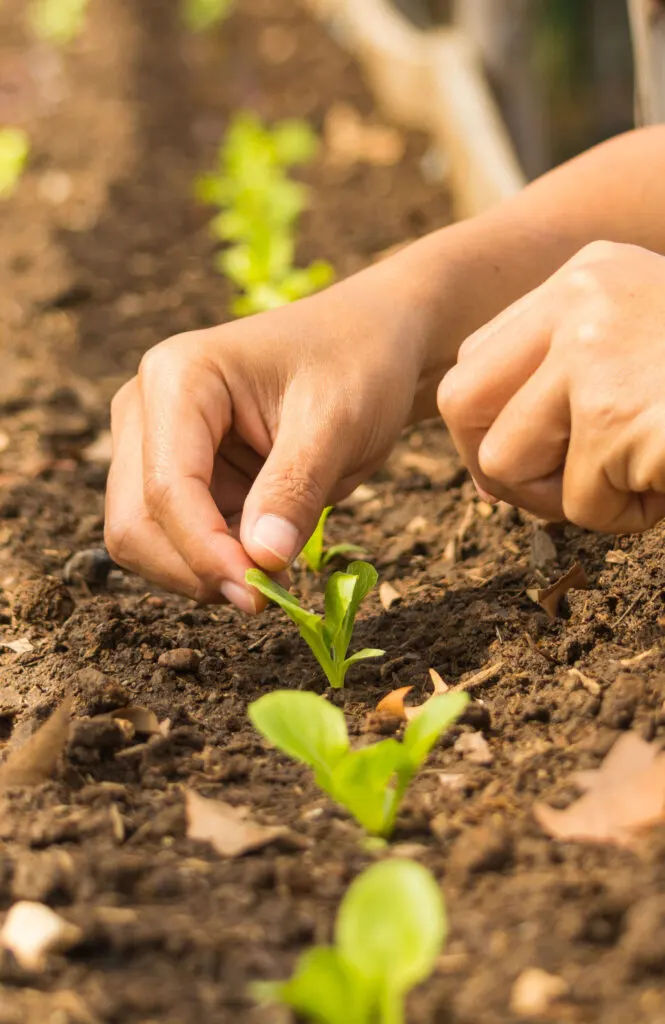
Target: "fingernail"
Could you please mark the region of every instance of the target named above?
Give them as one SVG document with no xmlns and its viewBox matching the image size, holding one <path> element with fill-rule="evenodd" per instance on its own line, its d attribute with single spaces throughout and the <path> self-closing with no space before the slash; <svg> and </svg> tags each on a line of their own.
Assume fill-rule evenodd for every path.
<svg viewBox="0 0 665 1024">
<path fill-rule="evenodd" d="M 229 580 L 224 580 L 220 586 L 220 590 L 224 598 L 232 604 L 236 606 L 241 610 L 249 614 L 255 614 L 257 610 L 256 602 L 251 592 L 246 588 L 237 583 Z"/>
<path fill-rule="evenodd" d="M 256 524 L 252 538 L 253 543 L 263 548 L 287 565 L 294 559 L 298 552 L 299 538 L 299 530 L 293 524 L 278 516 L 270 514 L 265 514 L 259 518 Z"/>
<path fill-rule="evenodd" d="M 474 477 L 472 477 L 472 481 L 479 497 L 483 502 L 490 504 L 495 504 L 499 501 L 497 498 L 486 491 L 478 484 Z"/>
</svg>

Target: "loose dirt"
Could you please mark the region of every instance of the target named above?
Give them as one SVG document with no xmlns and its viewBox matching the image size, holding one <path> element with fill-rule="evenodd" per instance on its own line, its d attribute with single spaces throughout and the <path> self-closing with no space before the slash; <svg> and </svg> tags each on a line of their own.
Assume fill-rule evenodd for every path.
<svg viewBox="0 0 665 1024">
<path fill-rule="evenodd" d="M 74 720 L 61 772 L 50 782 L 0 793 L 0 911 L 20 900 L 43 901 L 82 931 L 75 946 L 32 973 L 0 951 L 0 1024 L 176 1024 L 284 1021 L 281 1011 L 255 1008 L 246 993 L 249 982 L 286 976 L 304 947 L 330 938 L 335 910 L 349 881 L 370 861 L 359 828 L 315 789 L 306 771 L 267 748 L 246 719 L 247 703 L 273 687 L 322 688 L 320 674 L 291 626 L 276 609 L 249 623 L 231 610 L 198 608 L 112 569 L 100 554 L 108 400 L 148 347 L 171 334 L 227 320 L 228 287 L 214 270 L 205 212 L 191 201 L 193 178 L 210 165 L 231 112 L 248 105 L 268 117 L 305 116 L 320 130 L 333 103 L 351 103 L 369 122 L 380 121 L 356 68 L 336 44 L 289 0 L 245 0 L 221 31 L 193 40 L 179 28 L 175 6 L 149 0 L 94 2 L 86 34 L 62 55 L 26 41 L 16 0 L 6 0 L 0 12 L 0 121 L 25 124 L 34 143 L 31 166 L 14 199 L 3 205 L 0 256 L 0 640 L 23 643 L 23 654 L 0 648 L 0 749 L 16 750 L 71 691 Z M 357 646 L 383 647 L 387 657 L 352 670 L 341 699 L 356 742 L 370 742 L 386 723 L 368 714 L 391 688 L 412 685 L 414 704 L 429 695 L 431 666 L 452 686 L 471 679 L 474 700 L 463 722 L 442 740 L 404 802 L 394 839 L 395 850 L 418 858 L 436 873 L 445 891 L 452 932 L 435 974 L 409 1001 L 412 1024 L 502 1024 L 523 1019 L 612 1024 L 665 1021 L 665 829 L 652 830 L 637 851 L 559 843 L 544 835 L 531 813 L 535 800 L 565 807 L 577 793 L 568 781 L 571 771 L 596 767 L 623 729 L 653 740 L 665 732 L 664 575 L 661 529 L 637 540 L 597 538 L 566 526 L 544 532 L 514 510 L 479 504 L 438 423 L 410 430 L 382 472 L 330 518 L 330 539 L 358 542 L 402 597 L 384 611 L 376 593 L 367 601 L 356 633 Z M 302 224 L 301 259 L 328 258 L 344 276 L 389 247 L 448 222 L 444 187 L 423 182 L 424 139 L 407 136 L 405 156 L 397 164 L 339 166 L 322 155 L 306 173 L 313 204 Z M 273 844 L 231 861 L 186 836 L 185 789 L 250 809 L 254 820 L 290 830 Z M 585 566 L 591 586 L 569 594 L 555 620 L 526 595 L 560 576 L 577 559 Z M 143 706 L 170 724 L 164 735 L 144 735 L 102 715 L 129 704 Z M 559 996 L 537 1014 L 523 1010 L 524 972 L 534 967 L 556 976 L 555 983 L 526 979 Z M 294 583 L 318 608 L 321 588 L 302 575 Z M 480 733 L 490 751 L 474 762 L 476 744 L 457 740 Z"/>
</svg>

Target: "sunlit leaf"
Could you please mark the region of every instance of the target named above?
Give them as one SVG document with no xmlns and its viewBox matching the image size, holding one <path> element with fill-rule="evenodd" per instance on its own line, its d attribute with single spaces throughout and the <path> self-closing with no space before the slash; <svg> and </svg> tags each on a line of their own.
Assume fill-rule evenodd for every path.
<svg viewBox="0 0 665 1024">
<path fill-rule="evenodd" d="M 349 747 L 347 729 L 342 711 L 315 694 L 309 692 L 289 691 L 273 691 L 252 703 L 249 708 L 249 717 L 256 728 L 277 748 L 291 757 L 311 766 L 325 780 L 344 757 Z"/>
</svg>

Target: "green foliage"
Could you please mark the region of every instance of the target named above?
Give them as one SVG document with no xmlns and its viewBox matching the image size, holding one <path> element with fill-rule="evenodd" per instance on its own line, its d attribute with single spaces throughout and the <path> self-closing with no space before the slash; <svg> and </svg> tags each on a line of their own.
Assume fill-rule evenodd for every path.
<svg viewBox="0 0 665 1024">
<path fill-rule="evenodd" d="M 89 0 L 33 0 L 29 10 L 29 21 L 33 32 L 38 38 L 57 45 L 66 45 L 79 36 L 83 29 Z"/>
<path fill-rule="evenodd" d="M 182 14 L 185 25 L 191 32 L 205 32 L 228 18 L 235 4 L 235 0 L 182 0 Z"/>
<path fill-rule="evenodd" d="M 345 807 L 368 832 L 385 837 L 392 832 L 399 806 L 406 790 L 440 736 L 462 713 L 469 699 L 466 693 L 453 693 L 437 696 L 426 702 L 421 711 L 407 726 L 401 743 L 392 738 L 355 750 L 351 749 L 342 711 L 313 693 L 297 691 L 275 691 L 250 704 L 249 716 L 255 727 L 277 748 L 291 757 L 310 766 L 314 770 L 316 783 L 337 802 Z"/>
<path fill-rule="evenodd" d="M 341 904 L 336 921 L 334 946 L 313 948 L 302 956 L 291 979 L 285 983 L 267 984 L 253 987 L 257 999 L 283 1002 L 297 1012 L 321 1024 L 404 1024 L 404 998 L 409 990 L 429 977 L 446 938 L 447 924 L 443 899 L 434 877 L 419 863 L 402 859 L 389 859 L 371 866 L 351 884 Z"/>
<path fill-rule="evenodd" d="M 336 556 L 353 552 L 359 555 L 364 555 L 364 550 L 351 543 L 341 543 L 325 549 L 324 540 L 324 534 L 326 521 L 334 506 L 329 506 L 324 509 L 312 535 L 302 550 L 301 557 L 312 572 L 319 573 Z"/>
<path fill-rule="evenodd" d="M 27 134 L 21 129 L 12 127 L 0 128 L 0 199 L 9 197 L 14 190 L 21 176 L 29 154 L 29 142 Z"/>
<path fill-rule="evenodd" d="M 361 660 L 383 656 L 384 650 L 364 649 L 346 658 L 356 615 L 361 602 L 375 585 L 378 577 L 375 569 L 368 562 L 356 561 L 349 564 L 346 572 L 335 572 L 328 580 L 325 593 L 325 613 L 323 617 L 302 608 L 295 597 L 260 570 L 252 568 L 246 572 L 245 580 L 271 600 L 278 604 L 297 625 L 301 636 L 310 647 L 332 687 L 342 688 L 348 667 Z"/>
<path fill-rule="evenodd" d="M 296 221 L 307 204 L 306 187 L 286 177 L 288 168 L 311 160 L 316 150 L 317 139 L 305 121 L 285 120 L 268 129 L 252 113 L 240 113 L 234 120 L 220 149 L 217 171 L 200 178 L 196 185 L 196 194 L 200 201 L 217 207 L 222 211 L 210 222 L 214 236 L 227 245 L 217 259 L 218 269 L 232 281 L 240 293 L 233 306 L 234 314 L 244 316 L 274 308 L 311 294 L 330 283 L 333 277 L 332 267 L 322 261 L 316 261 L 306 268 L 294 268 Z"/>
</svg>

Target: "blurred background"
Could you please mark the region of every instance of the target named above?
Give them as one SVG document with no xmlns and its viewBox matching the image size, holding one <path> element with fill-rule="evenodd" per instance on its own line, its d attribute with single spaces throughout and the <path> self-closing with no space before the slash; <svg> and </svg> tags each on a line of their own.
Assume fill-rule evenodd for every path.
<svg viewBox="0 0 665 1024">
<path fill-rule="evenodd" d="M 525 171 L 531 178 L 599 141 L 630 127 L 633 122 L 633 69 L 627 0 L 392 0 L 402 13 L 420 27 L 448 24 L 456 13 L 457 19 L 481 44 L 493 85 Z"/>
</svg>

